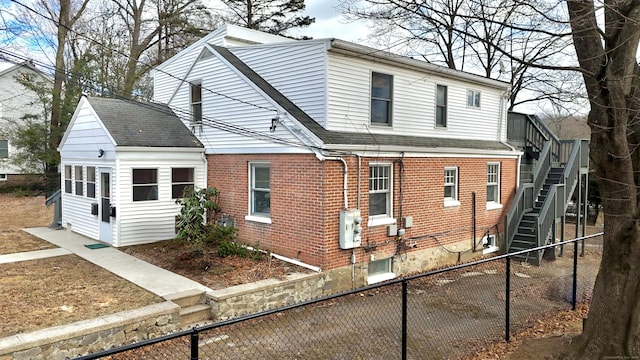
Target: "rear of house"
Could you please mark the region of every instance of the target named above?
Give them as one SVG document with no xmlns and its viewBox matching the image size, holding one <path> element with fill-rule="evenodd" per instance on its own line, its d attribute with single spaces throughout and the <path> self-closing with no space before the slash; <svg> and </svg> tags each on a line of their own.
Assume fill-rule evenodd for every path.
<svg viewBox="0 0 640 360">
<path fill-rule="evenodd" d="M 505 106 L 508 84 L 455 71 L 338 40 L 280 41 L 234 46 L 225 43 L 224 28 L 158 67 L 154 73 L 156 101 L 168 104 L 203 143 L 208 162 L 208 184 L 217 188 L 224 217 L 239 227 L 238 240 L 323 270 L 327 278 L 327 291 L 335 291 L 384 280 L 410 272 L 442 266 L 499 249 L 502 220 L 517 187 L 520 152 L 506 144 L 506 115 Z"/>
</svg>

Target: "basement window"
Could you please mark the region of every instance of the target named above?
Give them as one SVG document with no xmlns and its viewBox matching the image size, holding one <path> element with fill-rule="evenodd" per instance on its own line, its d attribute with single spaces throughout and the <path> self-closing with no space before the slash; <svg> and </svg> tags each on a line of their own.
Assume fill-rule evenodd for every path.
<svg viewBox="0 0 640 360">
<path fill-rule="evenodd" d="M 491 234 L 491 235 L 484 236 L 482 240 L 483 248 L 483 255 L 486 254 L 496 252 L 500 249 L 497 245 L 497 241 L 496 236 L 495 234 Z"/>
<path fill-rule="evenodd" d="M 368 264 L 368 272 L 367 283 L 370 284 L 378 283 L 392 279 L 396 277 L 392 270 L 393 257 L 383 259 L 370 261 Z"/>
<path fill-rule="evenodd" d="M 6 181 L 7 179 L 7 174 L 1 174 L 0 172 L 0 181 Z"/>
</svg>

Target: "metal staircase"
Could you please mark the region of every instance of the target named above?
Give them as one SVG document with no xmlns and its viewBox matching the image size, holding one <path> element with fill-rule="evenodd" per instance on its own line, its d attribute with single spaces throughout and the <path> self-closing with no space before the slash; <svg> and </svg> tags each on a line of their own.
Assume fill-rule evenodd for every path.
<svg viewBox="0 0 640 360">
<path fill-rule="evenodd" d="M 525 115 L 525 123 L 518 124 L 521 131 L 515 142 L 522 140 L 522 147 L 529 162 L 525 162 L 530 174 L 521 183 L 505 219 L 505 238 L 507 252 L 511 253 L 529 249 L 555 242 L 555 230 L 557 222 L 563 219 L 574 190 L 580 185 L 584 175 L 588 173 L 588 142 L 584 140 L 561 141 L 536 116 Z M 532 251 L 515 257 L 521 261 L 539 265 L 543 255 L 542 251 Z M 514 136 L 514 130 L 510 129 L 509 134 Z M 510 127 L 513 119 L 510 114 Z"/>
</svg>

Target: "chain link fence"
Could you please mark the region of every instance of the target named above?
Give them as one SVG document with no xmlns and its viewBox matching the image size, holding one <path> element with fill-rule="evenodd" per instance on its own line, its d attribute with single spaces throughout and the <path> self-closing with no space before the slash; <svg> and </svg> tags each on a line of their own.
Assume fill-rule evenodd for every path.
<svg viewBox="0 0 640 360">
<path fill-rule="evenodd" d="M 281 359 L 462 359 L 491 344 L 509 338 L 510 334 L 526 329 L 549 313 L 570 309 L 580 302 L 589 302 L 601 255 L 602 233 L 565 242 L 561 246 L 536 248 L 548 252 L 540 267 L 517 261 L 509 254 L 401 279 L 320 299 L 210 325 L 79 358 L 88 359 Z M 584 246 L 585 252 L 582 257 L 580 246 Z"/>
</svg>

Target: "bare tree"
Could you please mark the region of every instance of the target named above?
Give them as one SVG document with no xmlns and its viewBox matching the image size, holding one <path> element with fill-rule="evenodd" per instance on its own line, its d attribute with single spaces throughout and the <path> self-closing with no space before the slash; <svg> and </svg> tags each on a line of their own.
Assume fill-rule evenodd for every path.
<svg viewBox="0 0 640 360">
<path fill-rule="evenodd" d="M 535 85 L 543 76 L 539 69 L 530 68 L 530 63 L 552 65 L 565 54 L 566 50 L 571 44 L 566 37 L 551 37 L 544 33 L 525 30 L 541 28 L 553 31 L 564 25 L 546 21 L 533 6 L 531 2 L 511 0 L 435 0 L 426 2 L 417 0 L 342 0 L 341 11 L 351 19 L 365 19 L 374 23 L 375 34 L 392 33 L 394 37 L 406 39 L 400 45 L 388 50 L 413 56 L 420 56 L 426 61 L 456 69 L 506 81 L 511 83 L 510 108 L 532 101 L 555 101 L 566 96 L 566 85 L 540 87 Z M 572 87 L 569 94 L 583 93 L 581 89 Z M 563 76 L 565 81 L 576 73 L 568 73 Z M 549 84 L 550 76 L 545 81 Z M 569 81 L 574 84 L 580 81 Z"/>
</svg>

